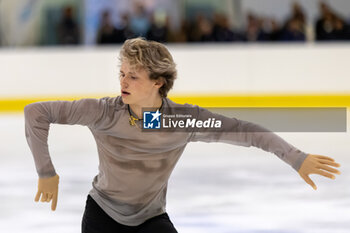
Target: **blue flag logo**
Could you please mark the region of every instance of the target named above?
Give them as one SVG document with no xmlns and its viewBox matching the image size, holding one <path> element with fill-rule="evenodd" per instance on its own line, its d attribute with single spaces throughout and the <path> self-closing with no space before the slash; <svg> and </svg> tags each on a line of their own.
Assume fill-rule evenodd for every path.
<svg viewBox="0 0 350 233">
<path fill-rule="evenodd" d="M 146 129 L 160 129 L 161 127 L 161 114 L 163 114 L 159 112 L 159 110 L 155 111 L 157 112 L 145 111 L 143 113 L 143 120 L 144 118 L 143 124 L 143 128 Z"/>
</svg>

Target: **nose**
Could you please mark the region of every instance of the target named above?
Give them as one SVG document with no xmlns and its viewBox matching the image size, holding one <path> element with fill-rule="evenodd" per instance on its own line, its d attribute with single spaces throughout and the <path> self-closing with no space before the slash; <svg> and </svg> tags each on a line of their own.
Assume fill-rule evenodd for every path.
<svg viewBox="0 0 350 233">
<path fill-rule="evenodd" d="M 120 77 L 120 85 L 123 87 L 127 87 L 128 85 L 126 81 L 126 77 L 124 76 L 125 77 Z"/>
</svg>

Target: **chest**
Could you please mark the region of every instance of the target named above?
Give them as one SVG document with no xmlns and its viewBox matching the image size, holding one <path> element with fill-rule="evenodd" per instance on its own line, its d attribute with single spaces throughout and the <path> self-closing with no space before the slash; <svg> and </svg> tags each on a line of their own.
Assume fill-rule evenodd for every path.
<svg viewBox="0 0 350 233">
<path fill-rule="evenodd" d="M 98 129 L 93 130 L 93 133 L 96 139 L 101 143 L 114 147 L 120 147 L 127 148 L 134 151 L 145 152 L 160 153 L 178 148 L 186 145 L 191 134 L 187 132 L 165 132 L 161 130 L 157 131 L 157 130 L 152 131 L 142 130 L 141 128 L 141 124 L 137 125 L 130 125 L 129 120 L 129 115 L 124 114 L 117 119 L 116 121 L 106 122 L 105 126 Z"/>
</svg>

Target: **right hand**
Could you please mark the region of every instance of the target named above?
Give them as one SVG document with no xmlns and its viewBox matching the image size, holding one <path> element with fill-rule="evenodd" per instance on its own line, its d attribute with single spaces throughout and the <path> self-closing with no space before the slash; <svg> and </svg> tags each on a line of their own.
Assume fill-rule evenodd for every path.
<svg viewBox="0 0 350 233">
<path fill-rule="evenodd" d="M 52 201 L 51 208 L 52 211 L 55 211 L 57 205 L 58 191 L 59 177 L 60 176 L 56 175 L 55 176 L 47 178 L 39 178 L 38 183 L 38 189 L 37 193 L 35 197 L 35 201 L 38 202 L 41 195 L 41 202 L 48 202 Z"/>
<path fill-rule="evenodd" d="M 335 167 L 340 167 L 340 164 L 335 162 L 334 159 L 326 156 L 309 154 L 304 161 L 301 166 L 298 172 L 299 174 L 304 180 L 307 183 L 311 186 L 312 186 L 316 191 L 317 187 L 314 182 L 310 179 L 309 175 L 312 174 L 317 174 L 331 179 L 335 179 L 335 176 L 332 174 L 341 174 L 339 170 L 332 168 Z"/>
</svg>

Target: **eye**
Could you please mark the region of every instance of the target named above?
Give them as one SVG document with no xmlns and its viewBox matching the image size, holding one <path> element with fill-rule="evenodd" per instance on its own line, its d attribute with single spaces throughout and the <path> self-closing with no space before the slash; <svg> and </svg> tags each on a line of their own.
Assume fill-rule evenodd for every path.
<svg viewBox="0 0 350 233">
<path fill-rule="evenodd" d="M 137 80 L 137 77 L 133 76 L 131 76 L 131 79 L 136 80 Z"/>
<path fill-rule="evenodd" d="M 119 78 L 121 78 L 125 76 L 123 73 L 120 73 L 119 76 Z"/>
</svg>

